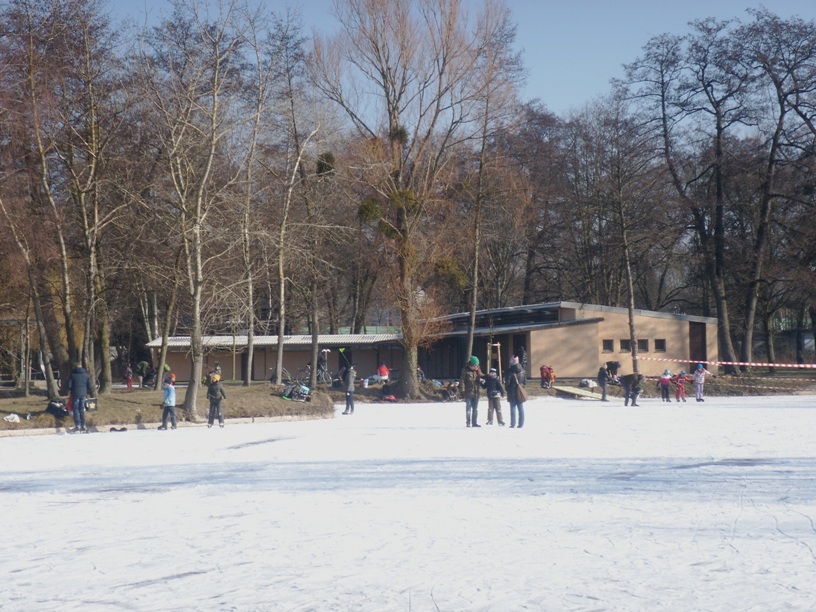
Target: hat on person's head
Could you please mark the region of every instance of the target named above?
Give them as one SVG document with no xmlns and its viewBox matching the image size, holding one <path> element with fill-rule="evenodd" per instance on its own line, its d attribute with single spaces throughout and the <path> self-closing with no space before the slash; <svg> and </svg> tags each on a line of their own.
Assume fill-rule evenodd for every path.
<svg viewBox="0 0 816 612">
<path fill-rule="evenodd" d="M 697 369 L 703 369 L 704 367 L 702 363 L 700 363 L 697 365 Z"/>
<path fill-rule="evenodd" d="M 517 356 L 512 356 L 510 362 L 511 365 L 514 365 L 519 363 L 519 360 Z"/>
<path fill-rule="evenodd" d="M 176 379 L 176 377 L 175 373 L 171 373 L 170 372 L 169 377 L 174 383 Z"/>
<path fill-rule="evenodd" d="M 497 369 L 495 368 L 490 368 L 489 373 L 493 374 L 497 373 Z"/>
<path fill-rule="evenodd" d="M 684 376 L 686 375 L 686 371 L 685 370 L 681 370 L 680 372 L 680 376 Z"/>
<path fill-rule="evenodd" d="M 219 382 L 221 378 L 219 374 L 215 373 L 214 372 L 211 376 L 211 380 L 214 384 L 215 383 Z"/>
<path fill-rule="evenodd" d="M 349 369 L 354 370 L 356 369 L 356 365 L 355 364 L 351 364 L 349 367 Z"/>
<path fill-rule="evenodd" d="M 469 357 L 469 365 L 479 365 L 479 360 L 477 356 L 473 355 Z"/>
<path fill-rule="evenodd" d="M 671 370 L 667 369 L 664 371 L 664 375 L 668 375 L 672 373 L 669 371 Z"/>
</svg>

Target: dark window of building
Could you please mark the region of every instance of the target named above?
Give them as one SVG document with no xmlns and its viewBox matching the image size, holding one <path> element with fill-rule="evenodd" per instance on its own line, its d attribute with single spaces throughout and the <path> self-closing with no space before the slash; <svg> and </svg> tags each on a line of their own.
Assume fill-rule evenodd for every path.
<svg viewBox="0 0 816 612">
<path fill-rule="evenodd" d="M 666 340 L 664 339 L 655 339 L 654 344 L 654 348 L 655 352 L 665 352 L 666 350 Z"/>
<path fill-rule="evenodd" d="M 648 339 L 639 339 L 637 340 L 638 352 L 641 353 L 649 352 L 649 343 Z"/>
<path fill-rule="evenodd" d="M 620 342 L 620 351 L 623 352 L 631 352 L 631 344 L 629 339 L 621 339 Z"/>
<path fill-rule="evenodd" d="M 614 351 L 614 341 L 611 339 L 606 339 L 602 340 L 602 351 L 606 353 L 610 353 Z"/>
</svg>

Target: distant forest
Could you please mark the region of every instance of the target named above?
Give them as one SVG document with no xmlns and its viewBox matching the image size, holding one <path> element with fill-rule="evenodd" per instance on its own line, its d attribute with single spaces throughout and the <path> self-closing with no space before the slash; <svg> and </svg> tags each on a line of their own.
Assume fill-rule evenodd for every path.
<svg viewBox="0 0 816 612">
<path fill-rule="evenodd" d="M 515 25 L 506 4 L 457 0 L 340 0 L 331 34 L 311 36 L 294 12 L 272 13 L 263 2 L 220 2 L 218 11 L 197 0 L 176 0 L 171 17 L 142 31 L 120 27 L 102 0 L 1 0 L 0 5 L 0 292 L 2 370 L 20 373 L 23 353 L 42 361 L 52 394 L 77 361 L 94 374 L 104 394 L 125 365 L 145 358 L 147 340 L 175 335 L 191 336 L 191 380 L 201 379 L 205 334 L 243 334 L 260 334 L 362 332 L 387 326 L 403 334 L 407 372 L 414 372 L 418 348 L 431 343 L 443 314 L 561 300 L 717 317 L 720 358 L 725 361 L 775 360 L 774 332 L 816 328 L 816 23 L 759 10 L 740 21 L 701 20 L 684 37 L 666 33 L 649 40 L 606 95 L 563 117 L 547 111 L 547 100 L 520 100 L 525 58 L 515 50 Z M 193 385 L 184 405 L 196 402 Z"/>
</svg>

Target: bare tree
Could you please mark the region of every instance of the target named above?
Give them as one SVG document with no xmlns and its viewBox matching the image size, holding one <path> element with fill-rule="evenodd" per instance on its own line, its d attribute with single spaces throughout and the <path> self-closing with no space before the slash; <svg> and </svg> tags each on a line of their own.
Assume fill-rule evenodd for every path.
<svg viewBox="0 0 816 612">
<path fill-rule="evenodd" d="M 222 158 L 228 137 L 239 127 L 230 115 L 230 98 L 236 94 L 242 46 L 245 40 L 246 22 L 234 3 L 219 5 L 216 20 L 209 21 L 207 8 L 201 1 L 175 1 L 173 18 L 153 30 L 143 57 L 141 81 L 145 87 L 145 95 L 152 101 L 159 124 L 166 175 L 171 187 L 171 206 L 175 213 L 178 233 L 183 248 L 187 290 L 191 312 L 191 381 L 201 381 L 204 357 L 202 306 L 203 294 L 214 287 L 208 271 L 219 255 L 208 250 L 208 241 L 223 229 L 213 217 L 217 216 L 220 204 L 238 179 L 239 169 L 230 169 Z M 192 420 L 198 420 L 196 404 L 198 385 L 190 384 L 183 407 Z"/>
<path fill-rule="evenodd" d="M 516 87 L 520 82 L 522 73 L 520 56 L 511 50 L 515 37 L 515 26 L 511 23 L 509 9 L 493 3 L 486 3 L 486 9 L 480 20 L 479 31 L 481 52 L 475 66 L 473 79 L 477 112 L 481 115 L 477 120 L 480 126 L 475 138 L 477 151 L 473 220 L 474 232 L 470 295 L 468 331 L 465 354 L 471 355 L 473 348 L 476 314 L 479 302 L 478 295 L 480 267 L 480 253 L 482 249 L 482 220 L 483 208 L 490 197 L 487 190 L 488 180 L 488 148 L 501 128 L 509 119 L 516 104 Z M 493 155 L 499 151 L 493 147 Z"/>
<path fill-rule="evenodd" d="M 665 35 L 654 38 L 645 46 L 645 56 L 627 67 L 628 80 L 634 87 L 634 94 L 653 110 L 655 125 L 663 141 L 663 155 L 676 192 L 689 211 L 704 257 L 704 263 L 717 310 L 720 356 L 725 361 L 737 361 L 731 334 L 731 320 L 727 290 L 726 231 L 726 142 L 729 131 L 745 124 L 749 117 L 745 101 L 751 77 L 735 58 L 732 46 L 728 39 L 729 23 L 709 19 L 692 23 L 693 31 L 688 40 Z M 706 159 L 694 165 L 689 158 L 692 152 L 704 152 Z M 691 126 L 687 131 L 680 130 L 685 126 Z M 684 135 L 690 140 L 680 141 Z"/>
<path fill-rule="evenodd" d="M 406 393 L 410 398 L 417 394 L 417 346 L 424 340 L 416 335 L 425 328 L 420 323 L 423 307 L 429 306 L 432 296 L 418 285 L 418 240 L 427 236 L 429 215 L 438 200 L 440 183 L 453 151 L 473 135 L 476 120 L 473 73 L 480 56 L 480 42 L 488 37 L 468 32 L 469 21 L 460 0 L 340 0 L 334 5 L 342 29 L 333 39 L 317 39 L 313 54 L 313 78 L 321 93 L 344 110 L 362 142 L 366 143 L 367 163 L 358 168 L 358 177 L 371 192 L 362 209 L 362 218 L 377 225 L 391 243 L 396 264 L 393 288 L 400 316 L 405 349 Z M 373 87 L 377 96 L 360 96 Z"/>
<path fill-rule="evenodd" d="M 754 329 L 761 285 L 767 282 L 765 271 L 767 266 L 769 237 L 776 207 L 785 199 L 784 186 L 780 184 L 780 176 L 791 159 L 799 159 L 813 137 L 809 131 L 804 140 L 797 138 L 797 123 L 790 120 L 794 106 L 801 98 L 802 88 L 816 88 L 816 77 L 806 80 L 803 76 L 803 66 L 813 66 L 816 61 L 816 23 L 807 24 L 798 18 L 786 23 L 766 10 L 753 12 L 755 21 L 737 30 L 734 35 L 737 44 L 736 53 L 749 72 L 755 75 L 755 86 L 758 90 L 757 106 L 767 119 L 758 123 L 762 140 L 756 155 L 761 161 L 758 209 L 750 257 L 751 269 L 747 283 L 741 361 L 753 362 Z"/>
</svg>

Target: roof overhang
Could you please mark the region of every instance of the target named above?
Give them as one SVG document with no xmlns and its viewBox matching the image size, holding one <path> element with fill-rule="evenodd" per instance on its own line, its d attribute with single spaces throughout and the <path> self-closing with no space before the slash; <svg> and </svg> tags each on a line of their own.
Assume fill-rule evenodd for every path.
<svg viewBox="0 0 816 612">
<path fill-rule="evenodd" d="M 323 348 L 358 347 L 400 343 L 402 339 L 401 334 L 344 334 L 330 335 L 318 335 L 318 344 Z M 248 335 L 236 335 L 234 336 L 202 336 L 202 343 L 205 350 L 243 350 L 248 344 Z M 305 348 L 312 346 L 312 335 L 292 335 L 283 337 L 284 351 L 288 348 Z M 189 350 L 191 341 L 190 336 L 168 337 L 167 344 L 169 350 Z M 253 341 L 253 347 L 278 347 L 278 336 L 254 336 Z M 159 349 L 162 345 L 162 338 L 157 338 L 147 344 L 148 348 Z"/>
<path fill-rule="evenodd" d="M 494 336 L 511 333 L 517 333 L 538 330 L 542 330 L 572 326 L 591 324 L 596 324 L 604 320 L 602 317 L 551 323 L 538 323 L 475 328 L 474 332 L 474 336 Z M 467 330 L 454 330 L 440 335 L 440 338 L 449 337 L 467 336 Z"/>
</svg>

